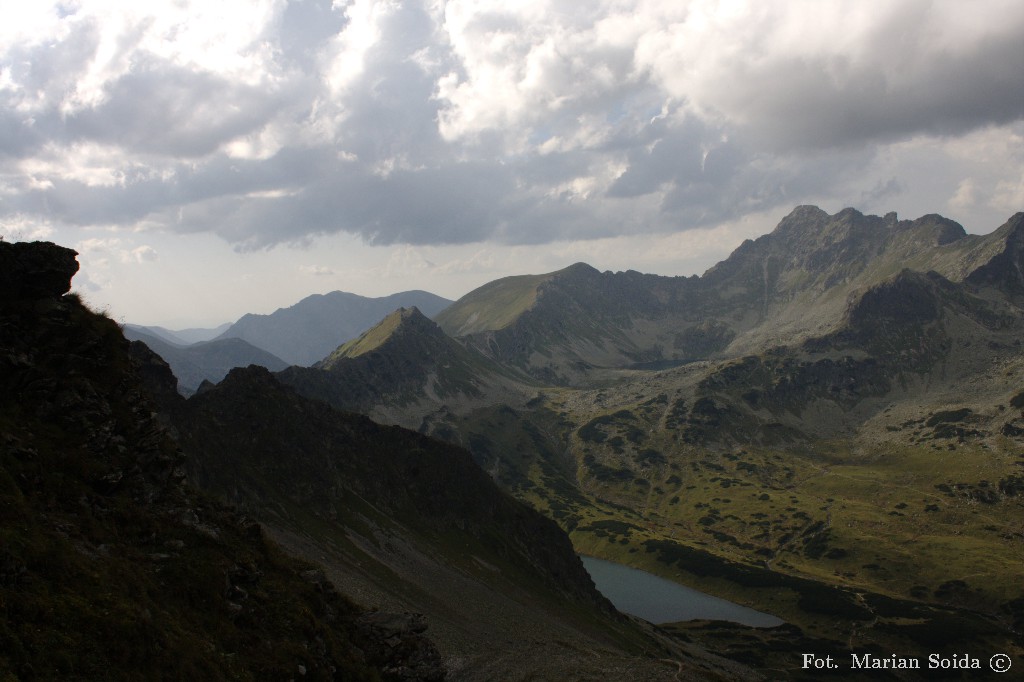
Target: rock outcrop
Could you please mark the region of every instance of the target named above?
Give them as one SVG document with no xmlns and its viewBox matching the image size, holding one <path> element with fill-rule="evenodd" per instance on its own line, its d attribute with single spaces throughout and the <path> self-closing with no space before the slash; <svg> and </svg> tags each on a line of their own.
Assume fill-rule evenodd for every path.
<svg viewBox="0 0 1024 682">
<path fill-rule="evenodd" d="M 0 292 L 10 300 L 56 298 L 70 291 L 70 281 L 79 269 L 75 251 L 49 242 L 11 243 L 0 241 Z"/>
</svg>

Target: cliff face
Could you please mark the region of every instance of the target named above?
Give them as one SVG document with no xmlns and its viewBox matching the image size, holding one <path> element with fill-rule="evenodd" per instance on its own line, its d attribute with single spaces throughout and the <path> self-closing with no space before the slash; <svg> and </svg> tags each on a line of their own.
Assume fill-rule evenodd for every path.
<svg viewBox="0 0 1024 682">
<path fill-rule="evenodd" d="M 411 627 L 402 636 L 416 646 L 381 648 L 387 634 L 307 565 L 290 559 L 265 537 L 261 527 L 224 509 L 184 483 L 183 454 L 161 424 L 139 377 L 142 371 L 174 390 L 164 365 L 150 355 L 143 363 L 134 360 L 117 324 L 86 309 L 75 296 L 63 296 L 77 268 L 74 252 L 51 244 L 0 244 L 0 552 L 0 678 L 150 679 L 159 677 L 209 679 L 440 679 L 444 676 L 436 650 Z M 393 672 L 400 669 L 418 671 L 411 677 Z"/>
</svg>

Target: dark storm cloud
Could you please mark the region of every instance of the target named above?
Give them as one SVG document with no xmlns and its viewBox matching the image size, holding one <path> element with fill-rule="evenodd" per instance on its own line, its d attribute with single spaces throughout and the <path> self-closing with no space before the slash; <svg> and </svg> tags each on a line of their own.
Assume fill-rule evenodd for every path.
<svg viewBox="0 0 1024 682">
<path fill-rule="evenodd" d="M 501 167 L 490 164 L 454 163 L 438 169 L 424 170 L 396 170 L 384 178 L 356 167 L 342 168 L 340 164 L 288 196 L 252 197 L 243 202 L 222 196 L 194 203 L 183 211 L 181 223 L 185 228 L 213 231 L 246 249 L 265 247 L 283 240 L 296 241 L 312 235 L 344 231 L 362 234 L 372 244 L 405 243 L 464 243 L 482 238 L 481 226 L 494 224 L 506 205 L 506 196 L 511 196 L 511 178 Z"/>
<path fill-rule="evenodd" d="M 1018 35 L 976 45 L 967 55 L 955 55 L 939 50 L 929 55 L 911 81 L 887 74 L 884 62 L 861 68 L 797 59 L 782 62 L 758 79 L 749 79 L 730 94 L 723 94 L 732 109 L 744 111 L 749 133 L 761 145 L 778 151 L 806 147 L 826 148 L 893 140 L 916 134 L 957 135 L 983 126 L 1003 124 L 1024 118 L 1024 48 Z"/>
</svg>

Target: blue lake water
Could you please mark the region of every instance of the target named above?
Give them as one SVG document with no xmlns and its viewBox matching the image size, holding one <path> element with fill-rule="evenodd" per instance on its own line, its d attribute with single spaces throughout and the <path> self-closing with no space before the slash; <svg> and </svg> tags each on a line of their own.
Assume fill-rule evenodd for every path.
<svg viewBox="0 0 1024 682">
<path fill-rule="evenodd" d="M 607 597 L 618 610 L 644 619 L 655 624 L 701 619 L 729 621 L 755 627 L 773 627 L 785 623 L 781 619 L 678 584 L 655 575 L 619 564 L 591 557 L 581 556 L 582 561 L 599 591 Z"/>
</svg>

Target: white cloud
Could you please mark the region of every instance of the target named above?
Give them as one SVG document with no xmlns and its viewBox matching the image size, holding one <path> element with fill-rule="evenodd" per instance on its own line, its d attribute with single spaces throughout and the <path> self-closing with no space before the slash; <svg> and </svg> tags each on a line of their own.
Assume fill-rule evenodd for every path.
<svg viewBox="0 0 1024 682">
<path fill-rule="evenodd" d="M 1001 180 L 996 184 L 991 201 L 991 205 L 997 210 L 1002 211 L 1008 214 L 1019 212 L 1024 210 L 1024 172 L 1021 172 L 1018 178 L 1015 179 Z"/>
<path fill-rule="evenodd" d="M 158 253 L 154 248 L 148 245 L 143 245 L 133 249 L 128 253 L 131 260 L 137 263 L 150 262 L 158 259 Z"/>
<path fill-rule="evenodd" d="M 299 271 L 305 274 L 321 277 L 326 276 L 331 276 L 335 274 L 334 270 L 328 267 L 320 265 L 303 265 L 299 267 Z"/>
<path fill-rule="evenodd" d="M 40 221 L 29 215 L 14 214 L 0 218 L 0 235 L 7 242 L 24 241 L 50 240 L 55 233 L 53 225 L 47 221 Z"/>
<path fill-rule="evenodd" d="M 965 178 L 958 186 L 954 195 L 949 201 L 949 205 L 955 209 L 968 210 L 978 203 L 979 199 L 978 195 L 979 191 L 976 183 L 973 178 Z"/>
<path fill-rule="evenodd" d="M 505 267 L 498 244 L 514 245 L 515 259 L 548 242 L 587 254 L 590 244 L 655 264 L 636 239 L 642 234 L 669 254 L 673 237 L 690 229 L 703 236 L 753 216 L 784 215 L 794 204 L 811 203 L 915 215 L 947 209 L 970 229 L 989 230 L 1021 207 L 1024 158 L 1024 62 L 1024 6 L 1017 0 L 971 3 L 912 0 L 873 3 L 635 0 L 435 1 L 329 0 L 134 3 L 85 1 L 74 3 L 8 3 L 0 9 L 0 221 L 40 225 L 84 243 L 100 230 L 115 229 L 126 243 L 103 246 L 107 265 L 142 259 L 142 239 L 167 262 L 168 247 L 154 235 L 214 234 L 250 257 L 278 244 L 301 246 L 344 233 L 360 244 L 399 245 L 395 262 L 358 269 L 369 277 L 406 271 L 435 275 Z"/>
</svg>

